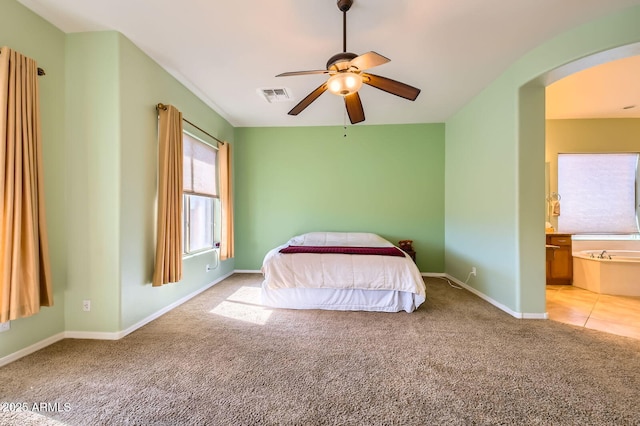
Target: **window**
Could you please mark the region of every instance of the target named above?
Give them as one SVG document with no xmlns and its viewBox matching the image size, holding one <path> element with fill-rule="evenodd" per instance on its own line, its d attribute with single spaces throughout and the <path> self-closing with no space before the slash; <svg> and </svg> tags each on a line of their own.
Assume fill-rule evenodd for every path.
<svg viewBox="0 0 640 426">
<path fill-rule="evenodd" d="M 638 205 L 637 182 L 639 154 L 634 153 L 604 154 L 558 154 L 558 191 L 561 196 L 561 211 L 558 221 L 559 232 L 575 234 L 633 234 L 638 233 L 637 209 Z"/>
<path fill-rule="evenodd" d="M 212 249 L 218 246 L 219 237 L 217 233 L 219 228 L 216 224 L 219 217 L 219 202 L 217 160 L 217 150 L 189 133 L 183 132 L 183 254 L 189 254 Z"/>
</svg>

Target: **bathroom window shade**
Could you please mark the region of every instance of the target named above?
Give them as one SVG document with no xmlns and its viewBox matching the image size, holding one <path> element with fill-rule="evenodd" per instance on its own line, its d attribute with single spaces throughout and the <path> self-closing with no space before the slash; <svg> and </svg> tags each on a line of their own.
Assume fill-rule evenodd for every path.
<svg viewBox="0 0 640 426">
<path fill-rule="evenodd" d="M 558 230 L 563 233 L 578 234 L 625 234 L 638 233 L 638 224 L 636 216 L 636 181 L 639 155 L 635 153 L 606 154 L 558 154 L 558 191 L 561 196 L 561 213 L 558 219 Z"/>
</svg>

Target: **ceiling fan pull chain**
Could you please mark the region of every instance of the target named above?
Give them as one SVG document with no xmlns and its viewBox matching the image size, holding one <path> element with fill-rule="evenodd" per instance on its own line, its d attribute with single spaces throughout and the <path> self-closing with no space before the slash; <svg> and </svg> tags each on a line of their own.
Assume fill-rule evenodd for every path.
<svg viewBox="0 0 640 426">
<path fill-rule="evenodd" d="M 347 117 L 347 113 L 345 110 L 343 117 L 343 123 L 344 132 L 343 137 L 346 138 L 347 136 L 347 121 L 346 123 Z"/>
</svg>

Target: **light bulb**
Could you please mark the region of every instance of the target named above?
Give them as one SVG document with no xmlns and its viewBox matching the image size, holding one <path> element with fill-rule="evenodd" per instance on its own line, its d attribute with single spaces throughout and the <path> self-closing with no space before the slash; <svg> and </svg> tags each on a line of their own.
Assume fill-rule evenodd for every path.
<svg viewBox="0 0 640 426">
<path fill-rule="evenodd" d="M 361 75 L 353 72 L 339 72 L 328 79 L 328 90 L 337 95 L 346 96 L 358 91 L 363 84 Z"/>
</svg>

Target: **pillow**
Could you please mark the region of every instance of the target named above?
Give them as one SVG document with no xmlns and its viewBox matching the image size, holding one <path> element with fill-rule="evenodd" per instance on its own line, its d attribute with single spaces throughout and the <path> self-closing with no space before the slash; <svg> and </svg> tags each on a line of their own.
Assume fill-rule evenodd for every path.
<svg viewBox="0 0 640 426">
<path fill-rule="evenodd" d="M 288 241 L 288 245 L 311 246 L 340 246 L 363 247 L 389 247 L 394 245 L 377 234 L 371 233 L 347 232 L 311 232 L 297 236 Z"/>
</svg>

